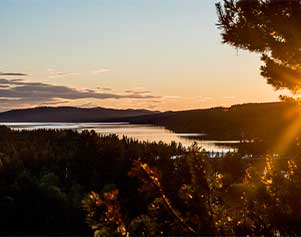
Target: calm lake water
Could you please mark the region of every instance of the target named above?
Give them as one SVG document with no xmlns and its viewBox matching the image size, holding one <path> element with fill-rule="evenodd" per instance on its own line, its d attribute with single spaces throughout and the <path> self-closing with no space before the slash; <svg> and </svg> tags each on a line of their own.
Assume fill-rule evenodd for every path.
<svg viewBox="0 0 301 237">
<path fill-rule="evenodd" d="M 161 141 L 168 144 L 173 141 L 181 144 L 187 147 L 196 142 L 200 146 L 207 151 L 218 152 L 226 152 L 233 151 L 236 149 L 232 146 L 238 143 L 238 141 L 222 141 L 206 140 L 202 140 L 202 134 L 194 133 L 175 133 L 165 128 L 151 125 L 144 125 L 124 123 L 0 123 L 0 125 L 5 125 L 13 129 L 22 130 L 45 129 L 70 129 L 75 130 L 80 132 L 84 130 L 93 130 L 102 135 L 115 134 L 121 138 L 125 136 L 136 139 L 140 141 L 158 142 Z"/>
</svg>

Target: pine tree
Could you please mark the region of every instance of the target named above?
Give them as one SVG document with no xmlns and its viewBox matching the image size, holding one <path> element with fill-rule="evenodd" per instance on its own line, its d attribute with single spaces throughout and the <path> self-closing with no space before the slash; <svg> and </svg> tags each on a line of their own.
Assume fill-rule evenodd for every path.
<svg viewBox="0 0 301 237">
<path fill-rule="evenodd" d="M 216 4 L 217 13 L 219 18 L 217 26 L 221 29 L 221 34 L 223 39 L 223 43 L 231 45 L 237 48 L 243 49 L 260 54 L 263 64 L 261 67 L 261 75 L 267 79 L 267 83 L 272 85 L 276 89 L 288 89 L 294 93 L 300 92 L 301 86 L 301 0 L 224 0 Z"/>
</svg>

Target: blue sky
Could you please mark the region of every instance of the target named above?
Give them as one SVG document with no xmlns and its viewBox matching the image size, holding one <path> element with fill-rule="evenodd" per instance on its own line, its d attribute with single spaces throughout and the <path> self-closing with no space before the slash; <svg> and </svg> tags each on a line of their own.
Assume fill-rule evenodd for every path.
<svg viewBox="0 0 301 237">
<path fill-rule="evenodd" d="M 52 105 L 99 106 L 118 108 L 144 108 L 160 110 L 178 110 L 216 106 L 247 102 L 259 102 L 277 100 L 278 95 L 259 75 L 260 60 L 258 55 L 236 50 L 221 43 L 219 32 L 215 24 L 217 19 L 213 0 L 86 0 L 0 0 L 0 49 L 1 53 L 0 64 L 1 79 L 6 79 L 0 87 L 0 110 L 43 105 Z M 24 73 L 28 76 L 7 76 L 7 73 Z M 13 79 L 22 79 L 22 83 L 16 83 Z"/>
</svg>

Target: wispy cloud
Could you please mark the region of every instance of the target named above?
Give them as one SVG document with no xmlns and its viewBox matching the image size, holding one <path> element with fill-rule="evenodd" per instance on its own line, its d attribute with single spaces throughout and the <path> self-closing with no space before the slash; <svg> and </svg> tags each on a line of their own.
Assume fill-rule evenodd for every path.
<svg viewBox="0 0 301 237">
<path fill-rule="evenodd" d="M 225 96 L 222 98 L 227 99 L 235 99 L 235 96 Z"/>
<path fill-rule="evenodd" d="M 48 76 L 49 78 L 64 77 L 77 76 L 82 74 L 78 72 L 69 72 L 57 71 L 51 68 L 50 68 L 46 71 L 48 71 Z M 108 72 L 111 70 L 106 68 L 105 68 L 102 68 L 91 71 L 90 73 L 94 75 L 96 75 Z M 89 72 L 83 72 L 84 74 Z"/>
<path fill-rule="evenodd" d="M 131 95 L 144 95 L 142 96 L 150 95 L 152 92 L 151 91 L 146 89 L 146 88 L 139 86 L 129 89 L 125 90 L 124 93 Z M 160 98 L 162 98 L 161 96 Z"/>
<path fill-rule="evenodd" d="M 80 73 L 74 72 L 66 72 L 68 73 L 64 72 L 57 72 L 56 75 L 59 76 L 73 76 L 80 75 Z"/>
<path fill-rule="evenodd" d="M 0 72 L 0 76 L 28 76 L 30 75 L 25 73 L 11 72 Z"/>
<path fill-rule="evenodd" d="M 200 102 L 207 102 L 211 100 L 213 100 L 213 98 L 208 96 L 196 96 L 195 98 Z"/>
<path fill-rule="evenodd" d="M 145 90 L 126 90 L 125 93 L 132 94 L 147 94 L 151 93 L 151 91 Z"/>
<path fill-rule="evenodd" d="M 169 95 L 161 97 L 164 99 L 171 100 L 179 100 L 183 98 L 180 96 L 172 95 Z"/>
<path fill-rule="evenodd" d="M 102 90 L 107 91 L 111 91 L 113 89 L 109 88 L 102 88 Z"/>
<path fill-rule="evenodd" d="M 48 69 L 49 76 L 48 76 L 49 78 L 62 77 L 77 76 L 81 74 L 77 72 L 66 72 L 56 71 L 52 69 Z"/>
<path fill-rule="evenodd" d="M 89 108 L 90 107 L 96 107 L 98 106 L 93 103 L 89 102 L 87 103 L 81 104 L 77 107 Z"/>
<path fill-rule="evenodd" d="M 8 85 L 0 85 L 0 88 L 8 88 L 10 86 Z"/>
<path fill-rule="evenodd" d="M 110 69 L 104 68 L 99 68 L 101 69 L 97 69 L 90 72 L 95 75 L 104 73 L 112 71 Z"/>
<path fill-rule="evenodd" d="M 108 91 L 112 91 L 112 89 L 110 88 L 104 87 L 106 88 L 97 87 L 98 90 Z"/>
<path fill-rule="evenodd" d="M 48 102 L 44 103 L 40 103 L 39 106 L 43 106 L 58 105 L 65 104 L 69 102 L 70 101 L 57 100 L 59 101 Z"/>
<path fill-rule="evenodd" d="M 34 105 L 44 103 L 49 103 L 58 102 L 62 100 L 66 100 L 71 101 L 81 99 L 97 99 L 101 100 L 106 99 L 147 99 L 158 98 L 155 96 L 150 95 L 134 94 L 125 94 L 103 93 L 94 90 L 88 89 L 81 89 L 73 88 L 65 86 L 53 85 L 44 83 L 36 82 L 29 82 L 19 79 L 7 80 L 9 79 L 0 79 L 0 109 L 16 107 L 27 105 Z"/>
</svg>

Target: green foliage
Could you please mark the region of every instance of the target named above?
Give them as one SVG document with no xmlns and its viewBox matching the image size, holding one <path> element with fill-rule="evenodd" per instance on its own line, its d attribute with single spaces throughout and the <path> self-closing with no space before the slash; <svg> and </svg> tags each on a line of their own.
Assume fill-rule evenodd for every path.
<svg viewBox="0 0 301 237">
<path fill-rule="evenodd" d="M 128 175 L 133 159 L 147 160 L 153 164 L 166 157 L 183 154 L 184 150 L 179 146 L 175 145 L 141 143 L 127 138 L 120 140 L 115 136 L 101 137 L 94 132 L 87 132 L 79 133 L 68 130 L 57 130 L 13 131 L 5 127 L 0 127 L 0 221 L 1 225 L 0 235 L 88 235 L 91 231 L 85 221 L 85 214 L 81 203 L 83 198 L 92 190 L 99 192 L 107 192 L 117 187 L 121 198 L 121 207 L 126 206 L 133 207 L 128 216 L 135 216 L 146 204 L 138 199 L 136 182 L 129 179 Z"/>
<path fill-rule="evenodd" d="M 288 129 L 294 120 L 300 119 L 300 104 L 295 102 L 297 101 L 285 99 L 285 102 L 265 103 L 252 103 L 248 104 L 234 105 L 229 108 L 220 107 L 207 109 L 192 110 L 184 111 L 168 112 L 152 115 L 135 118 L 129 118 L 129 122 L 148 124 L 153 124 L 163 126 L 176 132 L 183 133 L 191 132 L 204 134 L 203 139 L 216 140 L 225 140 L 264 139 L 268 141 L 277 139 L 280 136 Z"/>
<path fill-rule="evenodd" d="M 206 235 L 210 236 L 235 235 L 243 236 L 274 235 L 301 235 L 301 196 L 300 147 L 296 145 L 289 152 L 295 156 L 264 156 L 245 159 L 238 153 L 215 159 L 210 158 L 195 145 L 188 149 L 172 144 L 141 143 L 125 138 L 120 140 L 115 136 L 100 137 L 94 132 L 77 133 L 70 131 L 12 131 L 4 128 L 5 137 L 0 133 L 0 235 L 84 235 L 107 236 L 163 236 L 170 235 L 193 236 Z"/>
<path fill-rule="evenodd" d="M 275 0 L 225 0 L 216 4 L 219 19 L 218 26 L 222 31 L 223 42 L 231 45 L 235 47 L 244 49 L 261 54 L 261 60 L 265 63 L 261 68 L 261 75 L 267 79 L 267 82 L 277 89 L 288 89 L 295 93 L 299 91 L 301 87 L 301 40 L 300 42 L 301 32 L 300 26 L 301 18 L 301 0 L 287 0 L 283 1 Z"/>
<path fill-rule="evenodd" d="M 90 192 L 82 202 L 83 207 L 88 214 L 86 218 L 87 222 L 94 232 L 94 237 L 103 236 L 128 236 L 128 233 L 125 227 L 120 211 L 120 207 L 118 201 L 118 189 L 113 190 L 108 192 L 103 193 L 102 197 L 94 192 Z"/>
<path fill-rule="evenodd" d="M 301 221 L 300 211 L 301 205 L 300 199 L 301 195 L 301 174 L 298 168 L 301 164 L 298 160 L 290 159 L 286 160 L 278 159 L 267 156 L 265 160 L 243 160 L 237 155 L 229 155 L 220 159 L 209 158 L 195 146 L 192 146 L 181 159 L 176 160 L 169 170 L 176 169 L 181 178 L 179 183 L 170 183 L 164 186 L 165 175 L 160 166 L 153 168 L 144 162 L 134 160 L 132 169 L 129 173 L 130 177 L 136 178 L 140 184 L 139 192 L 146 198 L 148 208 L 135 217 L 127 219 L 125 226 L 130 236 L 142 235 L 142 236 L 165 235 L 198 236 L 207 235 L 227 236 L 262 235 L 299 235 L 301 230 L 297 223 Z M 125 213 L 129 213 L 131 209 L 125 208 Z M 180 171 L 175 167 L 182 167 Z M 172 189 L 168 186 L 173 185 Z"/>
</svg>

